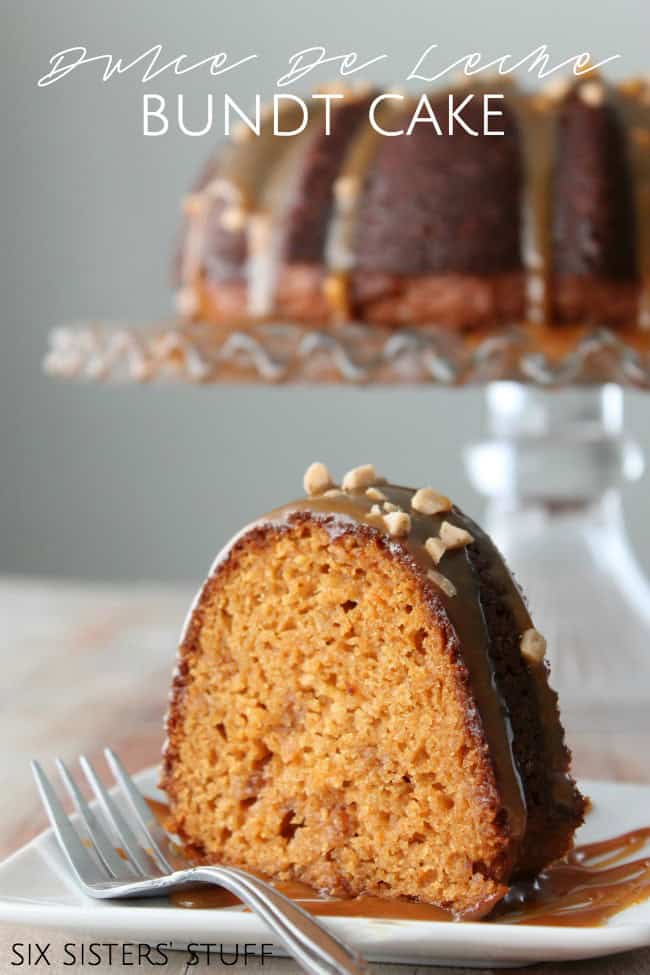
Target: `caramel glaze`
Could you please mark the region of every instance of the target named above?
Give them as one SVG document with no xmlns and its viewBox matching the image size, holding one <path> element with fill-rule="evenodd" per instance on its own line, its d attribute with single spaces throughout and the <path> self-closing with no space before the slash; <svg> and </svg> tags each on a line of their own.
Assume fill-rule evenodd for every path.
<svg viewBox="0 0 650 975">
<path fill-rule="evenodd" d="M 650 855 L 630 861 L 626 858 L 646 845 L 650 839 L 650 827 L 628 832 L 606 840 L 577 847 L 563 859 L 550 865 L 534 881 L 514 885 L 490 918 L 498 922 L 535 925 L 580 926 L 586 927 L 599 925 L 620 911 L 650 897 Z"/>
<path fill-rule="evenodd" d="M 500 904 L 483 922 L 491 923 L 590 927 L 601 925 L 618 912 L 650 897 L 650 856 L 628 860 L 630 856 L 641 851 L 650 841 L 650 826 L 604 840 L 579 846 L 562 859 L 552 864 L 531 881 L 514 885 Z M 349 899 L 336 899 L 323 896 L 308 886 L 298 882 L 274 883 L 278 889 L 314 915 L 414 921 L 455 921 L 452 914 L 437 906 L 406 899 L 386 899 L 369 896 L 361 896 Z M 171 894 L 169 899 L 173 906 L 190 909 L 216 909 L 236 906 L 240 903 L 235 896 L 220 888 L 198 886 Z M 147 800 L 157 820 L 165 827 L 170 817 L 166 804 L 154 800 Z M 179 868 L 188 864 L 177 862 Z"/>
<path fill-rule="evenodd" d="M 522 232 L 521 252 L 528 294 L 525 318 L 530 322 L 552 324 L 555 318 L 552 305 L 554 250 L 552 235 L 556 162 L 562 149 L 558 123 L 566 106 L 576 99 L 582 85 L 598 83 L 592 74 L 560 97 L 550 92 L 528 94 L 502 81 L 507 106 L 516 116 L 524 172 L 521 222 Z M 263 200 L 266 186 L 278 174 L 294 140 L 274 137 L 268 116 L 263 120 L 261 136 L 234 140 L 211 168 L 195 196 L 195 215 L 190 221 L 180 284 L 190 289 L 210 266 L 219 268 L 220 262 L 211 251 L 232 248 L 231 236 L 249 236 L 248 229 L 223 229 L 216 239 L 209 229 L 206 214 L 217 198 L 225 198 L 242 214 L 246 228 L 255 215 L 267 211 Z M 642 79 L 633 79 L 616 86 L 604 86 L 604 105 L 588 105 L 588 111 L 597 115 L 609 109 L 621 125 L 621 150 L 629 157 L 632 201 L 631 222 L 636 224 L 635 260 L 629 278 L 640 283 L 641 301 L 637 320 L 628 324 L 650 327 L 650 134 L 649 85 Z M 333 196 L 325 221 L 327 242 L 322 244 L 322 264 L 325 278 L 335 278 L 341 286 L 328 291 L 333 321 L 351 312 L 347 296 L 350 276 L 356 259 L 355 237 L 361 193 L 380 140 L 364 118 L 342 157 L 340 170 L 331 190 Z M 297 174 L 301 158 L 318 139 L 318 123 L 306 129 L 290 173 Z M 416 98 L 381 105 L 378 119 L 382 125 L 398 112 L 414 109 Z M 490 83 L 473 82 L 453 91 L 481 94 L 495 89 Z M 256 264 L 242 253 L 241 275 L 251 287 Z M 293 104 L 282 108 L 282 125 L 291 126 L 298 109 Z M 337 182 L 354 183 L 353 195 L 337 199 Z M 269 287 L 262 313 L 273 314 L 273 295 Z M 333 103 L 333 126 L 344 102 Z M 367 93 L 355 97 L 349 91 L 345 97 L 367 103 Z M 276 216 L 282 225 L 289 204 Z M 604 280 L 610 280 L 610 269 L 604 267 Z M 270 249 L 278 250 L 277 244 L 268 244 Z"/>
<path fill-rule="evenodd" d="M 187 221 L 178 270 L 178 275 L 181 291 L 192 288 L 206 271 L 219 280 L 229 280 L 238 277 L 245 281 L 249 277 L 246 267 L 248 257 L 250 230 L 249 219 L 221 234 L 222 245 L 216 254 L 209 243 L 218 231 L 224 212 L 230 209 L 238 214 L 247 215 L 261 207 L 261 189 L 292 140 L 274 137 L 272 128 L 267 117 L 258 138 L 242 127 L 240 137 L 234 137 L 210 162 L 203 173 L 196 188 L 185 202 Z M 282 126 L 289 128 L 299 124 L 298 106 L 294 103 L 284 104 L 278 119 Z"/>
<path fill-rule="evenodd" d="M 326 268 L 326 280 L 339 282 L 340 288 L 329 289 L 331 310 L 335 320 L 346 321 L 354 316 L 350 291 L 350 275 L 356 264 L 356 235 L 359 224 L 359 215 L 362 187 L 378 150 L 381 138 L 379 131 L 364 123 L 350 141 L 333 188 L 333 200 L 322 257 Z M 391 102 L 384 101 L 380 105 L 375 117 L 379 126 L 384 128 L 398 117 L 398 111 Z"/>
<path fill-rule="evenodd" d="M 299 135 L 285 138 L 274 135 L 272 112 L 267 110 L 262 116 L 259 137 L 243 125 L 207 167 L 196 191 L 190 196 L 189 216 L 178 274 L 181 294 L 187 293 L 201 281 L 206 272 L 216 280 L 229 280 L 236 276 L 245 282 L 250 314 L 256 317 L 271 313 L 277 275 L 268 271 L 267 265 L 277 266 L 285 238 L 285 217 L 292 203 L 292 175 L 317 137 L 309 125 Z M 302 121 L 302 112 L 297 103 L 285 101 L 278 112 L 278 121 L 283 132 L 297 129 Z M 317 133 L 324 114 L 323 102 L 310 107 L 311 120 Z M 231 256 L 233 249 L 238 256 L 240 268 L 238 276 L 231 260 L 223 260 L 223 254 Z M 237 226 L 231 228 L 223 219 L 224 210 L 237 216 Z M 260 264 L 267 273 L 262 273 L 261 295 L 250 293 L 259 290 L 255 278 L 260 275 Z M 334 119 L 340 103 L 334 102 L 331 113 Z M 214 240 L 220 242 L 215 253 Z"/>
</svg>

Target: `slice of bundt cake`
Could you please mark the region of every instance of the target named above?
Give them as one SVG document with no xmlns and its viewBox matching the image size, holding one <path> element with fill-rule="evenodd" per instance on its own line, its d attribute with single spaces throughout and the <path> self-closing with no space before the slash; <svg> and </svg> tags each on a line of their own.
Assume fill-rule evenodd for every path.
<svg viewBox="0 0 650 975">
<path fill-rule="evenodd" d="M 450 328 L 486 326 L 522 320 L 525 310 L 525 290 L 521 248 L 523 178 L 519 132 L 513 111 L 505 102 L 499 124 L 502 136 L 482 135 L 483 98 L 472 101 L 462 113 L 466 124 L 477 136 L 459 127 L 452 135 L 437 136 L 428 126 L 418 125 L 409 136 L 380 139 L 374 160 L 361 187 L 355 261 L 350 280 L 351 304 L 362 311 L 364 321 L 385 325 L 420 325 L 432 322 Z M 447 106 L 447 94 L 431 101 L 435 117 L 443 117 Z M 394 127 L 406 130 L 410 111 L 406 108 Z"/>
<path fill-rule="evenodd" d="M 558 122 L 558 142 L 553 181 L 553 236 L 554 318 L 564 322 L 629 324 L 639 319 L 639 269 L 636 221 L 637 217 L 626 132 L 621 114 L 603 86 L 592 83 L 577 87 L 563 100 Z"/>
<path fill-rule="evenodd" d="M 569 760 L 554 694 L 548 687 L 544 640 L 534 628 L 518 588 L 489 538 L 446 498 L 425 487 L 417 491 L 384 483 L 369 464 L 349 472 L 338 489 L 322 464 L 314 464 L 304 477 L 308 498 L 278 509 L 246 528 L 220 554 L 186 621 L 172 690 L 162 777 L 176 830 L 196 860 L 236 864 L 282 879 L 296 879 L 333 894 L 416 898 L 452 909 L 459 916 L 482 916 L 505 894 L 512 879 L 532 875 L 569 849 L 584 803 L 568 773 Z"/>
<path fill-rule="evenodd" d="M 186 205 L 186 225 L 179 264 L 179 309 L 188 320 L 223 324 L 270 319 L 319 325 L 355 320 L 390 327 L 435 326 L 458 331 L 528 322 L 545 325 L 647 326 L 650 303 L 650 84 L 642 79 L 613 86 L 591 74 L 569 86 L 528 94 L 511 84 L 469 81 L 452 92 L 433 93 L 422 110 L 420 97 L 369 91 L 339 91 L 327 114 L 321 101 L 310 101 L 309 122 L 300 134 L 286 139 L 273 134 L 273 112 L 261 118 L 259 136 L 243 126 L 211 164 Z M 301 109 L 291 101 L 280 108 L 280 121 L 284 130 L 300 130 Z M 498 130 L 487 130 L 484 123 L 488 97 L 499 106 Z M 453 97 L 462 105 L 462 125 L 444 122 Z"/>
</svg>

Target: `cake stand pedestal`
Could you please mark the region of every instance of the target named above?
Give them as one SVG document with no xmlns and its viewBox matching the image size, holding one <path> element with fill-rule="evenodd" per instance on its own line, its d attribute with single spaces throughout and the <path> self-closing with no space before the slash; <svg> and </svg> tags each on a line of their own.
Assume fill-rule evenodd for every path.
<svg viewBox="0 0 650 975">
<path fill-rule="evenodd" d="M 606 384 L 600 387 L 547 391 L 513 382 L 495 382 L 486 386 L 485 439 L 465 449 L 466 466 L 472 485 L 488 499 L 484 523 L 505 556 L 530 601 L 536 626 L 547 638 L 553 685 L 558 690 L 569 725 L 606 733 L 624 716 L 638 710 L 638 729 L 650 733 L 650 586 L 631 549 L 622 517 L 620 486 L 641 476 L 644 466 L 642 452 L 623 434 L 623 398 L 620 386 Z"/>
</svg>

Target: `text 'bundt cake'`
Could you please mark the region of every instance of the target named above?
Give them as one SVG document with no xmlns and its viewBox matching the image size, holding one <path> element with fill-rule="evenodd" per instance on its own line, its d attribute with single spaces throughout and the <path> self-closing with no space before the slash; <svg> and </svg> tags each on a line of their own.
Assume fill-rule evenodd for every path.
<svg viewBox="0 0 650 975">
<path fill-rule="evenodd" d="M 309 124 L 297 135 L 284 139 L 273 132 L 273 113 L 262 116 L 259 135 L 244 124 L 208 165 L 195 191 L 185 201 L 186 222 L 178 265 L 178 308 L 188 320 L 224 324 L 269 319 L 319 325 L 355 320 L 389 327 L 436 326 L 458 330 L 522 323 L 650 327 L 650 82 L 636 79 L 614 87 L 592 78 L 540 94 L 524 94 L 513 85 L 500 89 L 460 88 L 469 100 L 451 134 L 445 124 L 450 94 L 431 95 L 416 124 L 412 121 L 420 99 L 400 94 L 346 91 L 328 108 L 329 134 L 322 101 L 310 107 Z M 303 113 L 294 101 L 281 107 L 282 130 L 299 131 Z M 498 134 L 485 134 L 486 98 L 501 98 Z"/>
<path fill-rule="evenodd" d="M 534 628 L 520 592 L 490 539 L 446 498 L 427 488 L 416 491 L 384 482 L 369 464 L 350 471 L 337 488 L 322 464 L 314 464 L 305 475 L 307 498 L 278 509 L 241 531 L 220 554 L 186 621 L 172 691 L 162 778 L 176 831 L 196 860 L 236 864 L 282 880 L 298 880 L 335 895 L 415 898 L 451 909 L 459 916 L 483 916 L 506 892 L 512 880 L 532 875 L 569 849 L 584 803 L 568 773 L 569 759 L 554 693 L 548 688 L 544 640 Z"/>
</svg>

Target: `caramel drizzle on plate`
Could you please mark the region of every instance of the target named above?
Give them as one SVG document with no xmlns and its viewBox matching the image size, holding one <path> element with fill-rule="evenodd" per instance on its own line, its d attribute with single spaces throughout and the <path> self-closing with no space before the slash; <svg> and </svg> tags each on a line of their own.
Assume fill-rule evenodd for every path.
<svg viewBox="0 0 650 975">
<path fill-rule="evenodd" d="M 635 829 L 601 841 L 578 846 L 564 858 L 550 865 L 535 880 L 516 883 L 495 910 L 482 923 L 591 927 L 599 926 L 621 911 L 650 897 L 650 854 L 630 860 L 630 856 L 641 852 L 650 842 L 650 827 Z M 280 891 L 295 900 L 313 915 L 368 918 L 392 921 L 454 921 L 454 915 L 440 907 L 405 898 L 388 899 L 365 895 L 352 898 L 330 898 L 297 881 L 273 883 Z M 172 893 L 169 898 L 171 906 L 189 909 L 221 909 L 240 905 L 236 897 L 223 889 L 214 887 L 197 887 Z M 158 821 L 164 826 L 169 822 L 169 809 L 165 804 L 154 800 L 147 800 Z"/>
</svg>

